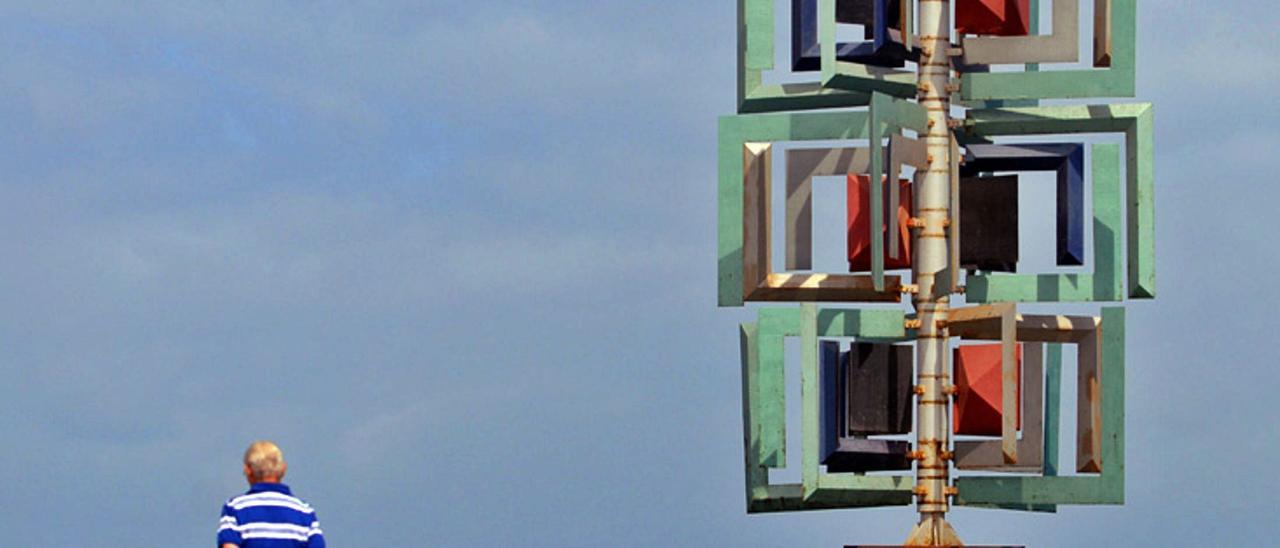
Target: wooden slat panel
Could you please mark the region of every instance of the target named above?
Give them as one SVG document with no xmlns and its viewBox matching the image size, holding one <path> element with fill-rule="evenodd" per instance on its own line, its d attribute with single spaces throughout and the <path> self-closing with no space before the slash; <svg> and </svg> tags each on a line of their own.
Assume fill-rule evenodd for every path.
<svg viewBox="0 0 1280 548">
<path fill-rule="evenodd" d="M 744 177 L 743 182 L 743 249 L 743 294 L 747 299 L 753 294 L 756 288 L 764 284 L 771 269 L 771 204 L 772 146 L 766 143 L 746 143 L 743 148 Z"/>
<path fill-rule="evenodd" d="M 1101 348 L 1099 342 L 1099 333 L 1095 331 L 1080 341 L 1078 346 L 1077 393 L 1077 471 L 1083 473 L 1099 473 L 1103 470 L 1102 453 L 1103 387 L 1101 383 Z"/>
<path fill-rule="evenodd" d="M 995 304 L 958 308 L 948 310 L 948 327 L 953 330 L 960 326 L 984 320 L 1012 317 L 1016 312 L 1016 306 L 1011 303 L 996 303 Z"/>
<path fill-rule="evenodd" d="M 1111 0 L 1094 0 L 1094 15 L 1093 66 L 1101 68 L 1111 67 L 1112 54 L 1112 22 L 1111 18 L 1112 10 Z"/>
<path fill-rule="evenodd" d="M 899 181 L 903 165 L 909 165 L 918 169 L 927 169 L 928 159 L 927 147 L 923 141 L 916 139 L 911 139 L 897 133 L 890 136 L 889 151 L 889 173 L 887 179 L 891 188 L 894 181 Z M 890 237 L 889 242 L 888 257 L 892 259 L 898 259 L 900 251 L 899 239 Z M 890 191 L 889 196 L 888 212 L 898 212 L 900 205 L 900 193 Z M 915 216 L 914 204 L 908 204 L 908 210 L 911 217 Z"/>
<path fill-rule="evenodd" d="M 774 274 L 767 275 L 765 284 L 750 296 L 750 300 L 763 302 L 828 301 L 889 302 L 900 302 L 902 298 L 901 291 L 901 278 L 897 276 L 886 276 L 885 281 L 885 290 L 875 290 L 873 279 L 864 275 L 810 274 Z"/>
<path fill-rule="evenodd" d="M 1002 412 L 1002 450 L 1005 464 L 1018 464 L 1017 440 L 1018 420 L 1018 362 L 1016 354 L 1017 347 L 1015 337 L 1016 320 L 1013 313 L 1001 316 L 1002 374 L 1002 410 L 1015 410 L 1015 412 Z"/>
</svg>

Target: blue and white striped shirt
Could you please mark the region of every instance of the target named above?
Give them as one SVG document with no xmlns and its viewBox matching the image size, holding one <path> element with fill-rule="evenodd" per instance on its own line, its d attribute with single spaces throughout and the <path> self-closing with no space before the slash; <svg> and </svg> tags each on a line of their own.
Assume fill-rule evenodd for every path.
<svg viewBox="0 0 1280 548">
<path fill-rule="evenodd" d="M 281 483 L 255 483 L 245 494 L 230 499 L 223 507 L 217 535 L 217 544 L 219 548 L 225 543 L 235 544 L 241 548 L 325 548 L 324 537 L 314 510 L 303 501 L 293 496 L 288 486 Z"/>
</svg>

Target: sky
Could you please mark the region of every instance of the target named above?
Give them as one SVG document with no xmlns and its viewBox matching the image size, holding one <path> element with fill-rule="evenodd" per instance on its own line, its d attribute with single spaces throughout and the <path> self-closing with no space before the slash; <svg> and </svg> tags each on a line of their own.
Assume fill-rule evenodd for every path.
<svg viewBox="0 0 1280 548">
<path fill-rule="evenodd" d="M 291 464 L 287 481 L 314 506 L 333 546 L 837 546 L 857 542 L 901 542 L 916 517 L 912 508 L 749 516 L 744 507 L 737 325 L 755 312 L 715 307 L 716 118 L 734 111 L 735 10 L 731 2 L 468 1 L 296 2 L 63 2 L 0 0 L 0 433 L 0 544 L 16 546 L 206 546 L 213 542 L 221 502 L 245 488 L 238 458 L 253 438 L 276 439 Z M 1280 302 L 1265 285 L 1280 264 L 1280 244 L 1269 225 L 1280 188 L 1270 183 L 1279 149 L 1280 17 L 1269 2 L 1229 2 L 1145 2 L 1140 5 L 1138 99 L 1156 103 L 1158 299 L 1128 306 L 1128 504 L 1037 515 L 958 509 L 950 517 L 966 541 L 1058 546 L 1265 544 L 1280 532 L 1266 499 L 1280 484 L 1266 466 L 1280 450 L 1272 389 L 1280 382 L 1266 321 Z"/>
</svg>

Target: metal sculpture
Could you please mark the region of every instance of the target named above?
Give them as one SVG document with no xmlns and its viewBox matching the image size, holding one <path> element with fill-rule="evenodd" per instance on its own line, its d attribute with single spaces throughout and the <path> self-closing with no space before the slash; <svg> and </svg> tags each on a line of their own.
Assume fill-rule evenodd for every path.
<svg viewBox="0 0 1280 548">
<path fill-rule="evenodd" d="M 767 307 L 740 327 L 747 511 L 752 513 L 915 504 L 920 517 L 905 544 L 917 546 L 961 546 L 945 516 L 953 505 L 1051 513 L 1061 504 L 1122 504 L 1124 499 L 1124 300 L 1155 298 L 1152 105 L 1134 102 L 1042 107 L 1038 100 L 1130 97 L 1134 95 L 1136 0 L 1094 0 L 1090 26 L 1078 0 L 1053 0 L 1052 29 L 1040 32 L 1041 0 L 956 0 L 955 40 L 949 0 L 791 0 L 791 74 L 786 83 L 769 83 L 775 76 L 775 0 L 738 0 L 738 114 L 719 119 L 719 305 L 734 308 L 749 302 L 800 303 L 798 307 Z M 1047 171 L 1057 173 L 1057 270 L 1026 273 L 1019 264 L 1018 172 Z M 847 180 L 847 246 L 843 253 L 849 272 L 815 272 L 812 234 L 815 178 L 833 176 Z M 771 484 L 768 471 L 787 467 L 784 342 L 788 337 L 801 340 L 800 483 Z M 1076 346 L 1076 473 L 1060 467 L 1064 344 Z M 784 262 L 773 258 L 773 155 L 784 161 Z M 1020 315 L 1016 303 L 1109 302 L 1093 316 Z M 860 25 L 867 42 L 837 43 L 837 25 Z M 1079 61 L 1080 29 L 1092 29 L 1093 55 Z M 881 303 L 875 308 L 819 307 L 817 303 Z M 1040 71 L 1040 63 L 1075 63 L 1060 70 Z M 1011 142 L 1013 136 L 1032 136 L 1036 143 Z M 952 478 L 953 469 L 980 473 Z"/>
</svg>

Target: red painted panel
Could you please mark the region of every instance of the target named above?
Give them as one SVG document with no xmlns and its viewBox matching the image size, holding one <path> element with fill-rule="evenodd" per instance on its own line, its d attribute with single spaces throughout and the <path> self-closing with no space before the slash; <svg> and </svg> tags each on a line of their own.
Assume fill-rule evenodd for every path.
<svg viewBox="0 0 1280 548">
<path fill-rule="evenodd" d="M 962 345 L 953 351 L 957 392 L 953 409 L 953 430 L 956 434 L 967 435 L 998 436 L 1002 435 L 1002 345 L 998 344 Z M 1022 426 L 1021 408 L 1022 404 L 1021 382 L 1022 376 L 1022 345 L 1016 346 L 1016 354 L 1018 378 L 1018 429 Z"/>
<path fill-rule="evenodd" d="M 1029 34 L 1029 0 L 957 0 L 956 5 L 956 25 L 957 33 L 964 34 L 1010 36 L 1024 36 Z"/>
<path fill-rule="evenodd" d="M 847 252 L 851 272 L 865 272 L 871 270 L 870 211 L 870 177 L 866 175 L 849 174 L 847 180 Z M 888 232 L 887 227 L 883 229 L 886 233 L 884 246 L 886 270 L 911 268 L 912 251 L 910 245 L 911 241 L 909 224 L 911 216 L 912 198 L 911 183 L 907 180 L 899 180 L 899 207 L 897 217 L 897 237 L 899 237 L 899 258 L 893 259 L 888 256 Z M 882 193 L 885 212 L 884 218 L 886 226 L 892 217 L 888 213 L 888 201 L 887 193 Z"/>
</svg>

